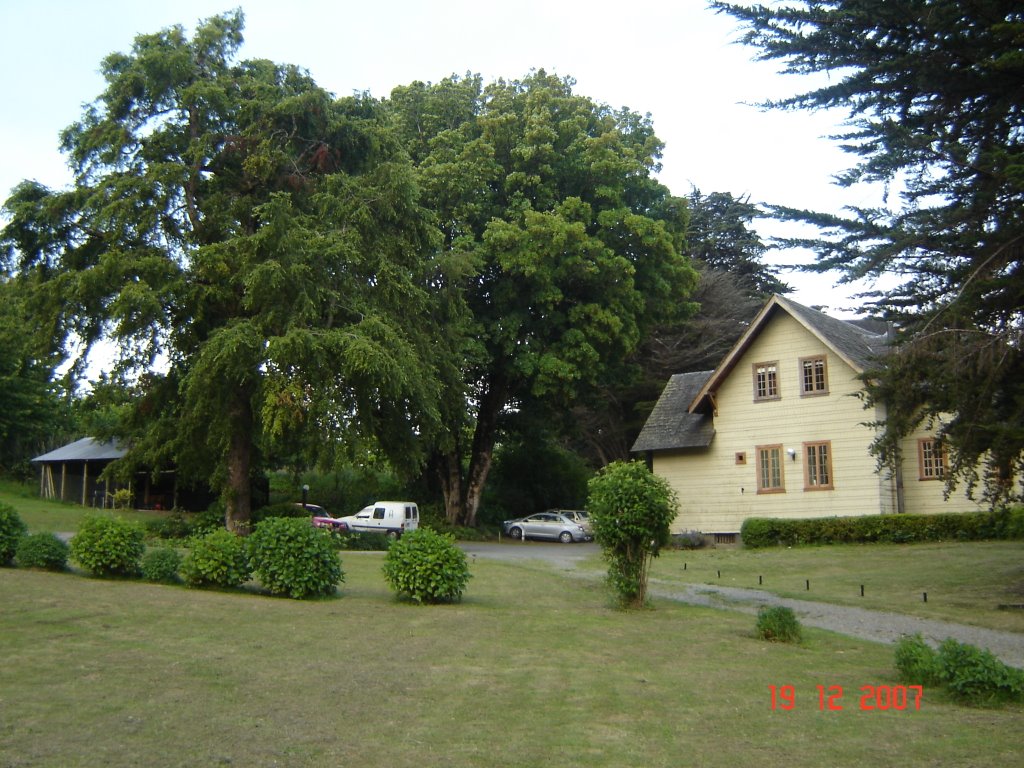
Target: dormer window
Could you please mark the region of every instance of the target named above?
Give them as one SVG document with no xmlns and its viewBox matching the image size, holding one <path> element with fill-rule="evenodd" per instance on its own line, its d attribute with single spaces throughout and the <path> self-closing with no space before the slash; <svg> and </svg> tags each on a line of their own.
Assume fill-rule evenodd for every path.
<svg viewBox="0 0 1024 768">
<path fill-rule="evenodd" d="M 801 396 L 828 394 L 827 360 L 824 354 L 800 359 L 800 370 Z"/>
<path fill-rule="evenodd" d="M 777 361 L 769 362 L 754 363 L 753 369 L 754 401 L 779 399 L 778 366 Z"/>
</svg>

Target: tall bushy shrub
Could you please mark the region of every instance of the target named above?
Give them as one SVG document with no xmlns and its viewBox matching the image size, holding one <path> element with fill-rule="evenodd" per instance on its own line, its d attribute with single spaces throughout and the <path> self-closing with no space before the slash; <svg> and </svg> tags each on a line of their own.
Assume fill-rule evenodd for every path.
<svg viewBox="0 0 1024 768">
<path fill-rule="evenodd" d="M 268 591 L 298 599 L 312 596 L 333 594 L 343 575 L 337 550 L 328 531 L 314 528 L 306 518 L 269 517 L 258 524 L 247 542 L 250 562 L 256 576 Z"/>
<path fill-rule="evenodd" d="M 0 567 L 10 564 L 15 555 L 19 542 L 27 533 L 27 527 L 13 507 L 0 503 Z"/>
<path fill-rule="evenodd" d="M 17 562 L 20 567 L 29 568 L 38 568 L 55 571 L 62 571 L 66 569 L 69 552 L 69 546 L 54 534 L 47 532 L 41 532 L 26 536 L 20 540 L 16 553 Z"/>
<path fill-rule="evenodd" d="M 432 604 L 458 602 L 471 576 L 464 552 L 458 548 L 451 536 L 438 533 L 428 528 L 421 527 L 404 535 L 392 543 L 385 558 L 384 575 L 389 584 L 399 595 L 420 603 Z"/>
<path fill-rule="evenodd" d="M 119 518 L 104 516 L 89 516 L 84 519 L 77 534 L 71 539 L 70 546 L 71 557 L 85 569 L 99 577 L 122 576 L 137 576 L 140 571 L 140 562 L 145 550 L 143 528 L 139 525 Z"/>
<path fill-rule="evenodd" d="M 645 605 L 648 567 L 651 561 L 670 540 L 670 526 L 677 513 L 676 497 L 665 480 L 652 474 L 643 462 L 612 462 L 589 481 L 588 507 L 596 541 L 601 545 L 609 567 L 609 581 L 623 605 L 636 607 Z"/>
<path fill-rule="evenodd" d="M 187 585 L 195 587 L 214 587 L 231 588 L 240 586 L 249 580 L 252 573 L 245 542 L 242 538 L 222 528 L 194 538 L 190 542 L 190 550 L 182 564 L 181 575 Z"/>
</svg>

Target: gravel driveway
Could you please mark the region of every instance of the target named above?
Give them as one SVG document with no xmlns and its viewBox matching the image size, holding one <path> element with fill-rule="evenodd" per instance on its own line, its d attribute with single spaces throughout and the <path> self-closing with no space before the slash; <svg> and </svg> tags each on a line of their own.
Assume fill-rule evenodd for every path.
<svg viewBox="0 0 1024 768">
<path fill-rule="evenodd" d="M 929 643 L 936 645 L 947 638 L 987 649 L 1012 667 L 1024 668 L 1024 634 L 994 630 L 888 612 L 810 601 L 781 598 L 770 593 L 758 590 L 706 585 L 667 588 L 652 580 L 648 589 L 653 596 L 695 605 L 754 614 L 763 605 L 778 605 L 792 608 L 803 624 L 874 642 L 894 643 L 904 636 L 920 633 Z M 602 578 L 603 572 L 577 570 L 580 561 L 600 554 L 597 544 L 562 544 L 543 542 L 492 543 L 467 542 L 459 545 L 469 556 L 514 561 L 529 559 L 540 560 L 582 578 Z"/>
</svg>

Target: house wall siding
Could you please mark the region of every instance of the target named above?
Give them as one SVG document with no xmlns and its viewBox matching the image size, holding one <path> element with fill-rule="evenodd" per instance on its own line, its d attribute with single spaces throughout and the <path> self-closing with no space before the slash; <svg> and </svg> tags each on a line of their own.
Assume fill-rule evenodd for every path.
<svg viewBox="0 0 1024 768">
<path fill-rule="evenodd" d="M 853 369 L 787 313 L 778 311 L 740 358 L 717 392 L 718 415 L 714 418 L 715 436 L 710 449 L 699 455 L 679 453 L 656 455 L 653 468 L 670 482 L 680 496 L 680 513 L 673 527 L 678 531 L 737 532 L 746 517 L 806 518 L 819 516 L 876 514 L 883 510 L 883 497 L 889 493 L 875 472 L 875 460 L 867 451 L 875 431 L 864 424 L 873 420 L 859 398 L 860 384 Z M 805 490 L 805 442 L 830 442 L 833 490 Z M 785 492 L 758 493 L 756 446 L 782 444 Z M 828 394 L 801 395 L 800 359 L 825 354 L 828 374 Z M 762 362 L 777 362 L 778 399 L 755 401 L 753 365 Z M 736 464 L 736 453 L 746 454 L 746 464 Z"/>
</svg>

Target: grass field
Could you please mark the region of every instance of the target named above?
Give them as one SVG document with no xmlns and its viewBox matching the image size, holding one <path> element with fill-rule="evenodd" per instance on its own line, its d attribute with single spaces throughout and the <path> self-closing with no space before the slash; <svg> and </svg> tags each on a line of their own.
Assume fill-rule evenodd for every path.
<svg viewBox="0 0 1024 768">
<path fill-rule="evenodd" d="M 862 710 L 862 687 L 896 686 L 892 648 L 808 628 L 802 646 L 773 645 L 754 639 L 752 617 L 656 600 L 653 610 L 625 613 L 614 608 L 598 579 L 581 581 L 531 560 L 521 565 L 476 559 L 464 602 L 453 606 L 421 607 L 396 602 L 383 580 L 381 553 L 341 553 L 347 579 L 336 598 L 301 603 L 248 592 L 216 592 L 6 568 L 0 574 L 0 766 L 418 766 L 773 766 L 786 767 L 885 765 L 1004 766 L 1019 763 L 1024 707 L 980 711 L 954 705 L 939 690 L 926 690 L 919 708 Z M 654 563 L 653 578 L 661 585 L 697 582 L 758 586 L 788 595 L 988 624 L 990 602 L 1019 593 L 1023 548 L 1019 543 L 744 550 L 724 549 L 666 553 Z M 14 505 L 33 530 L 74 530 L 85 511 L 71 505 L 54 505 L 0 486 L 0 500 Z M 792 686 L 794 708 L 772 707 L 771 687 Z M 931 591 L 927 607 L 894 596 L 924 589 Z M 835 695 L 840 711 L 820 707 L 818 686 Z"/>
<path fill-rule="evenodd" d="M 612 608 L 602 587 L 540 567 L 478 561 L 463 604 L 423 608 L 394 601 L 382 577 L 380 553 L 345 553 L 342 560 L 348 577 L 338 598 L 310 602 L 10 569 L 0 569 L 0 766 L 625 766 L 830 766 L 881 765 L 1006 766 L 1019 759 L 1022 709 L 972 710 L 952 705 L 939 691 L 926 691 L 919 710 L 865 711 L 860 708 L 861 686 L 895 685 L 891 648 L 810 629 L 800 648 L 754 640 L 751 617 L 659 601 L 653 610 L 625 613 Z M 841 711 L 819 710 L 818 685 L 842 687 Z M 793 686 L 796 706 L 788 712 L 771 706 L 770 686 Z"/>
<path fill-rule="evenodd" d="M 667 552 L 654 561 L 651 573 L 652 583 L 668 587 L 681 584 L 717 584 L 725 586 L 761 589 L 789 598 L 811 600 L 867 608 L 1024 633 L 1024 609 L 999 609 L 1000 605 L 1024 605 L 1024 541 L 966 543 L 846 545 L 751 550 L 727 548 Z"/>
</svg>

